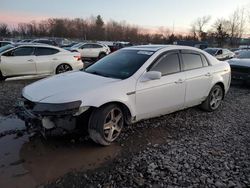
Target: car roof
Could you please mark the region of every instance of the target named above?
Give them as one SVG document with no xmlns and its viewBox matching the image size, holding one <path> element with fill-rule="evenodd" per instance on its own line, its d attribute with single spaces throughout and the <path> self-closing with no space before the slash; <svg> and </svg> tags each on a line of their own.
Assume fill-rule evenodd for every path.
<svg viewBox="0 0 250 188">
<path fill-rule="evenodd" d="M 175 46 L 173 45 L 137 45 L 139 46 L 134 46 L 123 48 L 125 49 L 140 50 L 154 51 L 154 52 L 162 49 L 165 48 L 172 46 Z"/>
<path fill-rule="evenodd" d="M 140 50 L 147 51 L 151 51 L 155 52 L 163 49 L 170 50 L 181 50 L 179 49 L 186 50 L 193 50 L 199 52 L 203 52 L 203 51 L 197 48 L 188 46 L 176 45 L 142 45 L 138 46 L 134 46 L 123 48 L 123 49 Z"/>
<path fill-rule="evenodd" d="M 25 44 L 21 44 L 16 47 L 43 47 L 57 49 L 61 51 L 64 49 L 50 45 L 37 43 L 36 43 L 29 43 Z"/>
</svg>

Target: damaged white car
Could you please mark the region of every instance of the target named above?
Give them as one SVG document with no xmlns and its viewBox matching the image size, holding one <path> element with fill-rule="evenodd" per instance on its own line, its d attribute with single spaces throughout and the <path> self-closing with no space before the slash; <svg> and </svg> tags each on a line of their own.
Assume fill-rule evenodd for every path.
<svg viewBox="0 0 250 188">
<path fill-rule="evenodd" d="M 159 116 L 190 107 L 200 105 L 205 111 L 214 111 L 219 107 L 230 86 L 231 76 L 231 72 L 230 67 L 227 62 L 221 62 L 207 53 L 198 49 L 190 47 L 168 45 L 148 45 L 125 48 L 114 53 L 100 60 L 96 63 L 85 70 L 65 73 L 41 80 L 25 87 L 22 93 L 23 99 L 19 105 L 17 114 L 26 121 L 26 125 L 33 125 L 39 127 L 41 130 L 50 131 L 61 129 L 68 131 L 78 130 L 86 128 L 91 138 L 97 143 L 104 145 L 108 145 L 118 138 L 124 125 L 136 122 L 141 120 Z"/>
</svg>

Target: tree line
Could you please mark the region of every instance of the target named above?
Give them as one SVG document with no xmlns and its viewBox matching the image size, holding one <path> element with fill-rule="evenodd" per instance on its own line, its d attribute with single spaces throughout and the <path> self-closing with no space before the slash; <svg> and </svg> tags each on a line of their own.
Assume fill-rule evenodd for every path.
<svg viewBox="0 0 250 188">
<path fill-rule="evenodd" d="M 91 40 L 122 41 L 128 41 L 133 43 L 142 44 L 152 43 L 161 44 L 171 44 L 175 41 L 181 40 L 204 41 L 208 42 L 210 44 L 215 44 L 218 46 L 234 46 L 238 45 L 243 35 L 246 31 L 246 27 L 248 20 L 246 16 L 246 10 L 237 8 L 228 18 L 219 18 L 207 29 L 209 23 L 210 25 L 211 17 L 209 16 L 205 16 L 198 18 L 191 23 L 190 28 L 190 32 L 186 35 L 176 34 L 170 31 L 170 29 L 162 27 L 156 32 L 152 34 L 142 27 L 135 25 L 131 25 L 125 22 L 119 22 L 112 20 L 108 21 L 105 23 L 100 15 L 84 19 L 82 18 L 69 19 L 65 18 L 52 18 L 38 22 L 34 21 L 27 23 L 19 23 L 18 26 L 12 29 L 5 23 L 0 23 L 0 37 L 36 38 L 39 37 L 57 37 L 81 40 Z"/>
</svg>

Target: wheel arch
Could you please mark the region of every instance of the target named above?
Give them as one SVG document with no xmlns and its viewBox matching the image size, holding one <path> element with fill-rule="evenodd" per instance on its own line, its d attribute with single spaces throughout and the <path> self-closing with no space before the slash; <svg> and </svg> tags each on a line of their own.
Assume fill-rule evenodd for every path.
<svg viewBox="0 0 250 188">
<path fill-rule="evenodd" d="M 216 85 L 218 85 L 222 88 L 223 92 L 223 100 L 225 96 L 225 86 L 223 82 L 219 81 L 215 83 L 212 88 Z"/>
<path fill-rule="evenodd" d="M 105 106 L 105 105 L 114 104 L 118 105 L 121 109 L 124 114 L 125 118 L 125 123 L 127 124 L 131 124 L 133 120 L 133 116 L 131 110 L 125 103 L 118 101 L 113 101 L 105 103 L 98 107 L 96 107 L 94 108 L 99 108 Z"/>
</svg>

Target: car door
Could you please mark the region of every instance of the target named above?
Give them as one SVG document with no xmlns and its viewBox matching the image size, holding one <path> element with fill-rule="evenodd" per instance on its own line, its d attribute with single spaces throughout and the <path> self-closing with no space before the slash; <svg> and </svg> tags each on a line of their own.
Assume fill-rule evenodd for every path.
<svg viewBox="0 0 250 188">
<path fill-rule="evenodd" d="M 203 54 L 198 53 L 194 51 L 190 51 L 182 50 L 181 56 L 182 58 L 182 66 L 185 73 L 186 81 L 186 90 L 185 103 L 185 107 L 190 107 L 198 104 L 205 100 L 209 92 L 211 86 L 212 80 L 212 72 L 211 65 L 210 67 L 206 58 Z"/>
<path fill-rule="evenodd" d="M 89 58 L 93 56 L 92 53 L 93 53 L 92 50 L 92 45 L 90 44 L 85 44 L 81 46 L 80 49 L 81 49 L 80 54 L 81 52 L 81 57 L 85 58 Z"/>
<path fill-rule="evenodd" d="M 175 51 L 163 55 L 159 57 L 155 63 L 147 71 L 158 71 L 162 73 L 161 79 L 157 80 L 152 80 L 145 82 L 142 81 L 141 78 L 138 80 L 136 88 L 136 102 L 137 120 L 149 118 L 166 114 L 183 108 L 184 104 L 185 94 L 185 73 L 181 72 L 179 52 Z"/>
<path fill-rule="evenodd" d="M 19 47 L 5 53 L 1 55 L 1 70 L 5 76 L 20 75 L 25 75 L 36 74 L 36 69 L 34 52 L 34 48 L 32 47 L 28 47 L 24 46 L 26 47 Z"/>
<path fill-rule="evenodd" d="M 36 62 L 37 74 L 49 74 L 53 72 L 54 71 L 53 67 L 55 67 L 52 65 L 56 64 L 59 59 L 58 58 L 56 54 L 59 53 L 59 50 L 53 48 L 47 47 L 36 47 L 35 52 L 36 58 Z"/>
<path fill-rule="evenodd" d="M 93 48 L 92 52 L 93 54 L 92 53 L 93 56 L 91 57 L 99 57 L 99 55 L 103 48 L 104 47 L 98 44 L 92 44 Z"/>
</svg>

